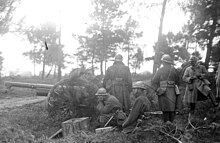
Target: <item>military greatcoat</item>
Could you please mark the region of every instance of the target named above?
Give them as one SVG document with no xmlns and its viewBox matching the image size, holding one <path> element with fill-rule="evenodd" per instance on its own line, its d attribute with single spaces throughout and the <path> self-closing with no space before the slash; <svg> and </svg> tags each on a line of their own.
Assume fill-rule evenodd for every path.
<svg viewBox="0 0 220 143">
<path fill-rule="evenodd" d="M 117 60 L 114 64 L 107 69 L 103 82 L 103 87 L 106 88 L 107 92 L 108 92 L 116 97 L 122 105 L 124 111 L 129 111 L 130 107 L 131 109 L 130 94 L 132 90 L 132 83 L 131 74 L 129 68 L 130 67 L 125 66 L 123 62 L 118 62 Z"/>
<path fill-rule="evenodd" d="M 169 66 L 164 66 L 158 70 L 152 80 L 152 84 L 156 90 L 157 89 L 161 86 L 162 81 L 164 83 L 166 83 L 166 88 L 165 93 L 159 96 L 158 97 L 159 109 L 160 107 L 161 111 L 174 111 L 181 108 L 180 96 L 176 94 L 175 89 L 175 85 L 179 85 L 179 78 L 177 70 L 172 66 L 171 65 Z"/>
<path fill-rule="evenodd" d="M 198 101 L 202 100 L 207 99 L 206 97 L 211 89 L 210 89 L 208 85 L 210 84 L 208 80 L 204 79 L 204 77 L 207 73 L 207 71 L 205 67 L 202 65 L 198 64 L 194 67 L 191 66 L 186 69 L 183 76 L 183 80 L 187 83 L 186 91 L 184 97 L 184 102 L 187 103 L 196 103 Z M 199 74 L 201 78 L 196 78 L 192 80 L 190 79 L 193 77 L 197 77 Z"/>
</svg>

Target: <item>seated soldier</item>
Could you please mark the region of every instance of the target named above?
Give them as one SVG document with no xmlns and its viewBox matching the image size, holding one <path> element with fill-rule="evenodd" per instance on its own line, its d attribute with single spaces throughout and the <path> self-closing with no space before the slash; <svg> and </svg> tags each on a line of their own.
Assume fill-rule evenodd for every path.
<svg viewBox="0 0 220 143">
<path fill-rule="evenodd" d="M 134 129 L 137 125 L 137 123 L 138 119 L 142 118 L 142 117 L 144 114 L 144 112 L 149 111 L 151 104 L 147 96 L 148 92 L 149 92 L 142 81 L 139 81 L 133 84 L 133 91 L 132 91 L 135 98 L 136 98 L 134 104 L 128 117 L 125 121 L 122 126 L 123 128 L 123 132 L 128 133 L 134 130 Z"/>
<path fill-rule="evenodd" d="M 103 127 L 108 126 L 110 125 L 113 126 L 121 126 L 121 125 L 126 117 L 126 114 L 122 111 L 122 107 L 118 99 L 112 95 L 111 95 L 107 93 L 105 88 L 101 88 L 97 91 L 96 95 L 98 96 L 98 103 L 97 108 L 101 115 L 100 116 L 99 121 Z"/>
</svg>

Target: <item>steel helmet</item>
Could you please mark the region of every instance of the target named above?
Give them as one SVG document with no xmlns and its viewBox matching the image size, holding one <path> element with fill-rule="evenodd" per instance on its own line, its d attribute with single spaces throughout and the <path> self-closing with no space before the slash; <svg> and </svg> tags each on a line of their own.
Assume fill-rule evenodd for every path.
<svg viewBox="0 0 220 143">
<path fill-rule="evenodd" d="M 108 94 L 105 88 L 101 87 L 103 88 L 99 88 L 95 95 L 107 95 Z"/>
<path fill-rule="evenodd" d="M 141 89 L 147 90 L 145 89 L 147 89 L 143 81 L 138 81 L 134 83 L 133 82 L 133 87 L 131 88 L 138 89 L 136 88 Z"/>
<path fill-rule="evenodd" d="M 197 62 L 198 60 L 199 59 L 195 56 L 191 56 L 189 60 L 191 62 L 192 61 Z"/>
<path fill-rule="evenodd" d="M 172 64 L 172 60 L 170 56 L 166 54 L 164 56 L 163 54 L 161 61 L 163 61 L 163 62 Z"/>
<path fill-rule="evenodd" d="M 115 61 L 123 61 L 123 56 L 121 54 L 117 54 L 115 57 Z"/>
</svg>

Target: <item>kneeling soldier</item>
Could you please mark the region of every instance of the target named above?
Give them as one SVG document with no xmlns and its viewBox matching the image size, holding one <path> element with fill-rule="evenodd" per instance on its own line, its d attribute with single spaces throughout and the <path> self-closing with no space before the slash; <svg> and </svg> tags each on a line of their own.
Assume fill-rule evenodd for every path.
<svg viewBox="0 0 220 143">
<path fill-rule="evenodd" d="M 118 99 L 112 95 L 111 95 L 107 93 L 105 88 L 101 88 L 97 91 L 96 95 L 98 96 L 98 103 L 97 108 L 101 115 L 100 116 L 99 121 L 104 127 L 109 125 L 114 126 L 121 126 L 121 125 L 126 117 L 126 115 L 123 111 L 122 113 L 122 107 Z"/>
<path fill-rule="evenodd" d="M 143 117 L 145 112 L 149 111 L 151 104 L 147 96 L 148 92 L 148 91 L 143 82 L 141 81 L 139 81 L 133 84 L 133 91 L 132 91 L 135 98 L 136 98 L 134 104 L 128 117 L 125 121 L 122 126 L 124 128 L 123 131 L 127 133 L 131 132 L 136 127 L 138 123 L 138 119 L 144 118 Z"/>
</svg>

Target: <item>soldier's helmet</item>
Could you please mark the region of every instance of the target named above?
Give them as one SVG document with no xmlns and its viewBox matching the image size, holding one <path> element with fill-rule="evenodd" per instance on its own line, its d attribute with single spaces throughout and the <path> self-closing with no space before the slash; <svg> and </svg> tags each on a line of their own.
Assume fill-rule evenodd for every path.
<svg viewBox="0 0 220 143">
<path fill-rule="evenodd" d="M 121 54 L 117 54 L 115 57 L 115 61 L 123 61 L 123 56 Z"/>
<path fill-rule="evenodd" d="M 161 61 L 162 61 L 166 63 L 172 64 L 172 60 L 170 56 L 166 54 L 162 56 Z"/>
<path fill-rule="evenodd" d="M 147 89 L 143 81 L 138 81 L 134 83 L 133 84 L 132 88 L 135 89 L 142 89 L 146 90 Z"/>
<path fill-rule="evenodd" d="M 99 88 L 95 95 L 99 96 L 100 95 L 107 95 L 108 94 L 105 88 Z"/>
<path fill-rule="evenodd" d="M 195 56 L 191 56 L 189 60 L 191 62 L 197 62 L 198 60 L 199 59 Z"/>
</svg>

